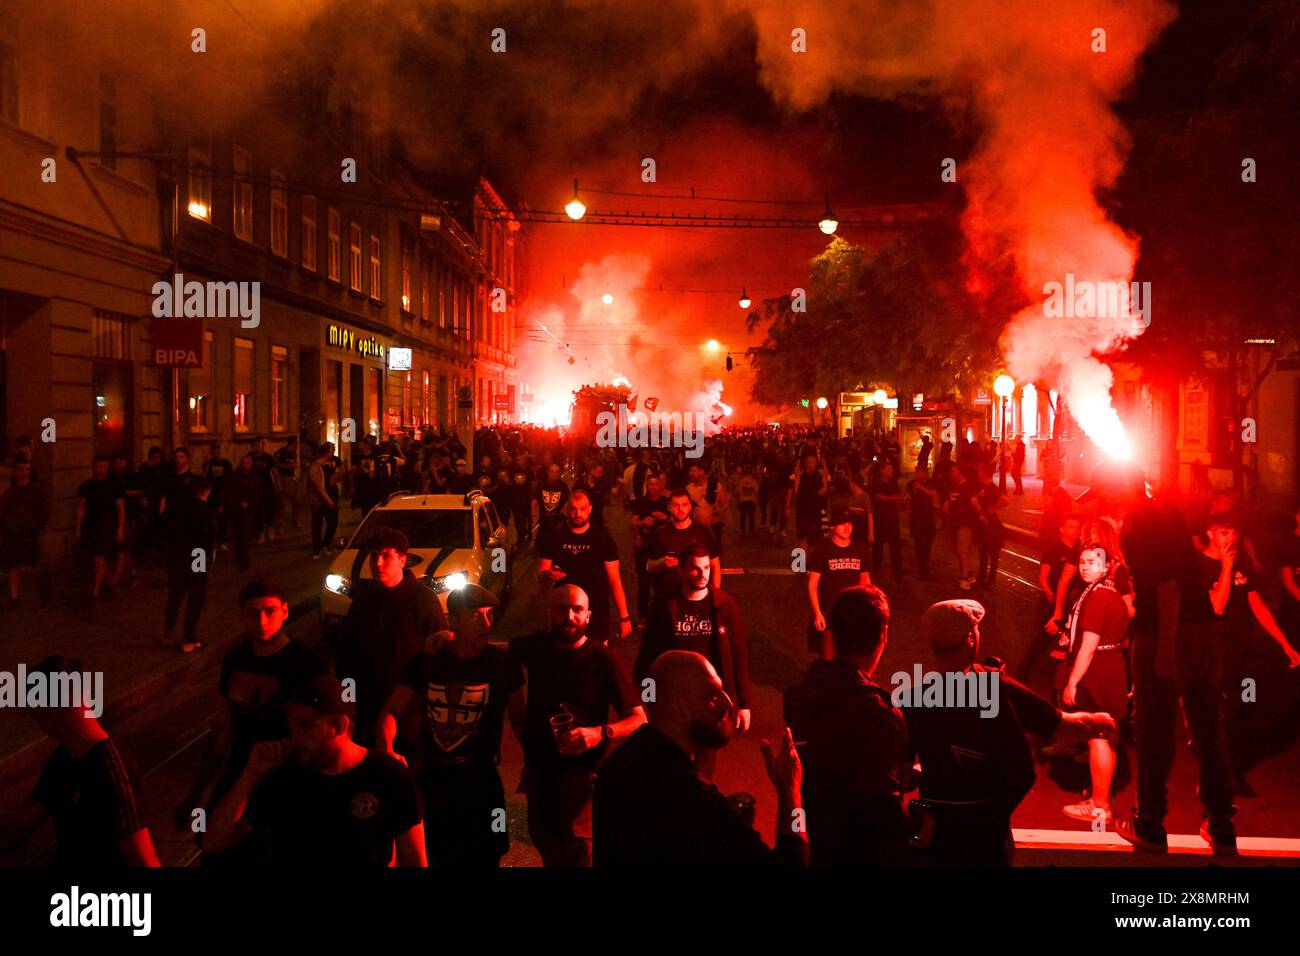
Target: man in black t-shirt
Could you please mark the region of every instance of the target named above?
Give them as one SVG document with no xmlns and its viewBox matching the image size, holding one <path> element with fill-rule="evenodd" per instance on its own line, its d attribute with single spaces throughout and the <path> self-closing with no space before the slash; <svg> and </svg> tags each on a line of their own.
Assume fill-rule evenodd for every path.
<svg viewBox="0 0 1300 956">
<path fill-rule="evenodd" d="M 612 484 L 605 474 L 605 467 L 603 463 L 595 462 L 589 469 L 584 479 L 577 484 L 574 489 L 586 492 L 591 503 L 592 514 L 591 521 L 593 525 L 600 528 L 604 528 L 604 510 L 607 505 L 612 488 Z"/>
<path fill-rule="evenodd" d="M 202 842 L 206 850 L 226 852 L 260 831 L 268 840 L 272 866 L 332 870 L 392 866 L 426 866 L 421 803 L 414 780 L 406 766 L 377 750 L 369 750 L 351 739 L 351 716 L 356 710 L 338 679 L 323 675 L 292 686 L 284 705 L 290 730 L 288 739 L 258 742 L 252 749 L 245 769 L 213 813 Z"/>
<path fill-rule="evenodd" d="M 313 651 L 288 636 L 283 630 L 290 610 L 282 587 L 263 579 L 246 585 L 239 594 L 240 616 L 245 639 L 227 651 L 220 669 L 219 690 L 227 705 L 218 712 L 190 789 L 174 809 L 173 820 L 178 829 L 190 829 L 194 809 L 205 806 L 211 811 L 243 771 L 253 746 L 260 742 L 278 740 L 288 736 L 289 729 L 283 705 L 289 688 L 325 671 L 325 665 Z M 206 803 L 203 794 L 215 777 L 217 781 Z"/>
<path fill-rule="evenodd" d="M 893 571 L 897 575 L 904 574 L 900 541 L 900 510 L 904 497 L 891 460 L 884 459 L 866 488 L 872 502 L 874 524 L 873 565 L 877 569 L 881 566 L 885 544 L 889 545 Z"/>
<path fill-rule="evenodd" d="M 538 525 L 539 542 L 551 530 L 563 526 L 564 518 L 564 510 L 569 498 L 570 490 L 566 482 L 561 479 L 561 470 L 559 464 L 551 463 L 546 467 L 544 479 L 540 481 L 535 494 L 535 518 L 533 523 Z"/>
<path fill-rule="evenodd" d="M 929 563 L 937 526 L 936 515 L 942 503 L 940 492 L 931 484 L 928 468 L 923 464 L 918 464 L 914 480 L 908 484 L 907 491 L 910 519 L 909 532 L 914 544 L 919 574 L 922 580 L 930 580 Z"/>
<path fill-rule="evenodd" d="M 1133 580 L 1135 609 L 1131 632 L 1134 720 L 1138 754 L 1138 809 L 1131 818 L 1116 819 L 1116 833 L 1139 848 L 1160 854 L 1169 850 L 1164 823 L 1168 805 L 1168 780 L 1175 755 L 1179 701 L 1200 762 L 1199 795 L 1206 812 L 1201 834 L 1217 853 L 1234 854 L 1236 849 L 1231 771 L 1222 724 L 1221 650 L 1208 594 L 1203 586 L 1189 528 L 1174 507 L 1146 497 L 1144 473 L 1133 463 L 1109 461 L 1095 467 L 1085 500 L 1096 499 L 1099 514 L 1121 519 L 1121 546 Z"/>
<path fill-rule="evenodd" d="M 274 525 L 276 510 L 276 485 L 277 481 L 276 464 L 274 456 L 266 451 L 266 439 L 258 435 L 253 441 L 251 452 L 253 460 L 253 471 L 261 483 L 263 497 L 255 516 L 255 524 L 254 528 L 259 543 L 275 539 Z"/>
<path fill-rule="evenodd" d="M 593 774 L 611 744 L 629 735 L 645 721 L 645 712 L 620 661 L 608 647 L 587 640 L 586 629 L 590 614 L 585 593 L 577 586 L 561 584 L 547 597 L 551 628 L 513 639 L 508 647 L 511 655 L 526 672 L 527 698 L 523 737 L 525 764 L 523 784 L 528 800 L 529 833 L 546 866 L 588 866 L 591 860 L 591 802 Z"/>
<path fill-rule="evenodd" d="M 220 442 L 212 442 L 209 447 L 208 456 L 204 465 L 203 474 L 212 483 L 212 491 L 210 500 L 216 504 L 217 536 L 218 547 L 222 550 L 228 550 L 228 521 L 226 512 L 223 506 L 225 483 L 234 471 L 234 467 L 230 461 L 222 456 Z"/>
<path fill-rule="evenodd" d="M 94 575 L 91 598 L 92 608 L 100 603 L 103 589 L 108 582 L 109 564 L 125 541 L 125 492 L 121 485 L 109 476 L 110 464 L 106 456 L 96 455 L 93 461 L 92 478 L 79 486 L 75 533 L 83 548 L 92 558 Z"/>
<path fill-rule="evenodd" d="M 579 586 L 588 595 L 591 613 L 587 634 L 588 639 L 602 644 L 608 642 L 610 630 L 610 593 L 620 617 L 618 632 L 620 638 L 627 638 L 632 630 L 620 573 L 617 547 L 608 530 L 590 524 L 591 504 L 586 491 L 574 490 L 566 509 L 567 527 L 556 528 L 540 537 L 537 576 L 543 587 L 562 581 Z"/>
<path fill-rule="evenodd" d="M 493 613 L 500 603 L 492 593 L 472 583 L 452 593 L 447 600 L 452 637 L 431 654 L 418 657 L 405 671 L 389 698 L 379 724 L 379 748 L 393 756 L 398 722 L 414 703 L 423 716 L 420 740 L 411 757 L 426 812 L 425 838 L 430 866 L 497 866 L 509 848 L 505 793 L 499 770 L 501 741 L 507 706 L 518 737 L 522 735 L 525 709 L 523 672 L 504 646 L 488 643 Z"/>
<path fill-rule="evenodd" d="M 631 505 L 632 518 L 631 523 L 635 533 L 634 557 L 637 583 L 637 604 L 638 616 L 643 624 L 649 610 L 654 580 L 646 566 L 655 533 L 669 522 L 669 501 L 662 488 L 662 475 L 652 472 L 645 477 L 645 494 L 634 499 Z"/>
<path fill-rule="evenodd" d="M 677 488 L 670 493 L 668 503 L 668 522 L 660 526 L 654 531 L 647 560 L 647 570 L 654 578 L 654 596 L 656 600 L 675 594 L 680 588 L 682 580 L 678 565 L 679 555 L 692 545 L 700 545 L 708 551 L 712 565 L 710 579 L 714 588 L 721 589 L 722 571 L 716 539 L 708 528 L 695 523 L 692 516 L 693 503 L 686 489 Z"/>
<path fill-rule="evenodd" d="M 831 535 L 818 541 L 813 548 L 807 563 L 808 577 L 807 590 L 812 616 L 808 631 L 808 652 L 829 661 L 833 655 L 827 640 L 827 615 L 835 597 L 842 591 L 851 587 L 865 587 L 871 584 L 869 569 L 870 549 L 866 544 L 852 540 L 853 525 L 852 516 L 847 509 L 837 508 L 830 513 Z"/>
<path fill-rule="evenodd" d="M 1043 546 L 1039 568 L 1038 582 L 1040 594 L 1037 612 L 1031 623 L 1032 630 L 1028 649 L 1014 672 L 1019 679 L 1028 680 L 1032 669 L 1045 652 L 1056 646 L 1066 614 L 1073 606 L 1081 589 L 1078 577 L 1080 518 L 1077 514 L 1069 513 L 1060 515 L 1059 532 L 1053 540 Z"/>
</svg>

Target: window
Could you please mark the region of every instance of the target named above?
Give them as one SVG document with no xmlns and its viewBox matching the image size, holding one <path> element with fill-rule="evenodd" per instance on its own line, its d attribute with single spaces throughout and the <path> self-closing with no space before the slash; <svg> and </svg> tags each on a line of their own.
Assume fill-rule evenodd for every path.
<svg viewBox="0 0 1300 956">
<path fill-rule="evenodd" d="M 207 151 L 191 147 L 188 151 L 188 201 L 187 210 L 190 216 L 211 223 L 211 204 L 212 184 L 210 164 L 210 157 Z"/>
<path fill-rule="evenodd" d="M 438 325 L 440 329 L 446 329 L 446 290 L 445 286 L 446 278 L 446 271 L 441 270 L 438 279 Z"/>
<path fill-rule="evenodd" d="M 431 280 L 429 263 L 426 259 L 422 264 L 421 299 L 421 317 L 423 322 L 428 323 L 430 319 L 429 307 L 430 303 L 430 284 Z"/>
<path fill-rule="evenodd" d="M 431 376 L 429 370 L 422 371 L 422 398 L 421 405 L 422 411 L 421 420 L 426 426 L 432 422 L 431 393 Z"/>
<path fill-rule="evenodd" d="M 328 248 L 327 252 L 328 278 L 334 281 L 341 281 L 341 221 L 339 211 L 332 208 L 328 210 Z"/>
<path fill-rule="evenodd" d="M 273 169 L 271 175 L 272 184 L 270 210 L 270 245 L 273 254 L 284 258 L 288 258 L 288 214 L 287 195 L 284 187 L 285 181 L 284 176 Z"/>
<path fill-rule="evenodd" d="M 359 292 L 362 291 L 361 269 L 362 263 L 362 253 L 361 249 L 362 231 L 358 223 L 352 222 L 350 226 L 350 273 L 349 280 L 351 289 Z"/>
<path fill-rule="evenodd" d="M 302 203 L 301 222 L 302 232 L 301 236 L 302 246 L 301 263 L 304 268 L 315 271 L 317 267 L 317 201 L 315 196 L 303 196 Z"/>
<path fill-rule="evenodd" d="M 409 312 L 411 308 L 411 252 L 409 247 L 404 245 L 402 249 L 401 260 L 401 276 L 402 286 L 401 301 L 402 309 Z"/>
<path fill-rule="evenodd" d="M 233 229 L 236 236 L 248 242 L 252 242 L 253 202 L 253 189 L 250 177 L 250 162 L 248 152 L 236 146 L 233 151 L 233 168 L 234 172 L 233 187 L 234 206 L 233 211 Z"/>
<path fill-rule="evenodd" d="M 203 368 L 188 370 L 188 383 L 189 431 L 194 432 L 207 432 L 212 428 L 214 343 L 213 332 L 204 332 L 204 341 Z"/>
<path fill-rule="evenodd" d="M 272 346 L 271 353 L 271 430 L 282 431 L 287 429 L 288 367 L 288 356 L 286 347 Z"/>
<path fill-rule="evenodd" d="M 451 328 L 453 335 L 460 335 L 460 324 L 459 320 L 460 310 L 460 291 L 458 283 L 453 282 L 452 287 L 452 293 Z"/>
<path fill-rule="evenodd" d="M 413 399 L 412 378 L 412 373 L 408 371 L 404 373 L 402 384 L 402 412 L 403 416 L 402 420 L 404 425 L 409 425 L 413 423 L 414 419 L 412 399 Z"/>
<path fill-rule="evenodd" d="M 0 41 L 0 118 L 14 124 L 19 123 L 19 103 L 17 57 L 15 47 Z"/>
<path fill-rule="evenodd" d="M 380 300 L 382 291 L 381 284 L 381 270 L 380 247 L 378 235 L 370 234 L 369 254 L 370 276 L 370 298 Z"/>
<path fill-rule="evenodd" d="M 250 339 L 236 338 L 233 365 L 234 379 L 233 424 L 235 432 L 248 432 L 252 426 L 252 405 L 254 344 Z"/>
<path fill-rule="evenodd" d="M 369 385 L 366 396 L 367 406 L 367 434 L 375 435 L 379 434 L 381 425 L 381 397 L 384 372 L 379 369 L 371 368 L 365 370 L 369 380 Z"/>
<path fill-rule="evenodd" d="M 117 97 L 115 80 L 106 74 L 101 73 L 99 79 L 99 146 L 101 154 L 98 158 L 99 164 L 109 169 L 117 169 L 117 158 L 112 155 L 117 149 Z"/>
<path fill-rule="evenodd" d="M 130 341 L 128 317 L 122 314 L 95 309 L 93 313 L 92 327 L 93 353 L 94 358 L 131 361 Z"/>
</svg>

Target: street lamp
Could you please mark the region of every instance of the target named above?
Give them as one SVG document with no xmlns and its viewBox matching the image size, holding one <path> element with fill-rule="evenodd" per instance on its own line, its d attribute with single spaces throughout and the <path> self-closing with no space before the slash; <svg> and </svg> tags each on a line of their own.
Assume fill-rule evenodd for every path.
<svg viewBox="0 0 1300 956">
<path fill-rule="evenodd" d="M 612 305 L 614 301 L 614 296 L 609 293 L 604 293 L 601 298 L 602 302 L 606 305 Z"/>
<path fill-rule="evenodd" d="M 999 466 L 999 492 L 1006 494 L 1007 422 L 1008 401 L 1015 389 L 1015 383 L 1013 378 L 1005 373 L 995 379 L 993 387 L 1001 402 L 1001 450 Z"/>
<path fill-rule="evenodd" d="M 747 293 L 746 287 L 742 285 L 742 295 L 738 303 L 741 309 L 748 309 L 751 305 L 751 300 Z"/>
<path fill-rule="evenodd" d="M 720 348 L 720 343 L 715 339 L 710 339 L 705 343 L 705 347 L 708 351 L 716 353 Z"/>
<path fill-rule="evenodd" d="M 586 213 L 586 207 L 579 197 L 578 192 L 578 179 L 573 179 L 574 191 L 572 199 L 565 205 L 565 211 L 569 218 L 575 221 L 581 220 Z"/>
<path fill-rule="evenodd" d="M 825 396 L 817 398 L 816 405 L 819 410 L 825 410 L 828 406 L 828 401 Z"/>
<path fill-rule="evenodd" d="M 875 405 L 883 406 L 888 398 L 888 396 L 884 389 L 877 389 L 873 394 L 873 401 Z"/>
<path fill-rule="evenodd" d="M 838 227 L 838 221 L 832 211 L 829 202 L 829 194 L 826 195 L 825 209 L 822 217 L 818 224 L 819 229 L 826 235 L 834 235 Z"/>
</svg>

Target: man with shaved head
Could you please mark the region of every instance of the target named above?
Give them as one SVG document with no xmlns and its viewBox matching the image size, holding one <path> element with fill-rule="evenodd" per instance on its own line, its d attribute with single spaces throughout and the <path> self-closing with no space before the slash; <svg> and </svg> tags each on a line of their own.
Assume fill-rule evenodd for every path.
<svg viewBox="0 0 1300 956">
<path fill-rule="evenodd" d="M 690 651 L 672 650 L 661 654 L 650 668 L 646 693 L 651 722 L 640 728 L 604 762 L 596 778 L 593 812 L 593 863 L 598 866 L 703 866 L 806 865 L 808 857 L 801 796 L 802 769 L 789 729 L 775 742 L 761 741 L 767 772 L 777 795 L 776 846 L 770 849 L 717 788 L 704 780 L 694 768 L 699 751 L 724 746 L 734 731 L 733 704 L 714 668 L 704 656 Z"/>
<path fill-rule="evenodd" d="M 591 614 L 586 593 L 575 585 L 561 583 L 548 594 L 549 628 L 513 639 L 509 646 L 510 655 L 526 673 L 526 701 L 522 739 L 525 761 L 523 784 L 528 801 L 529 833 L 546 866 L 585 866 L 591 864 L 591 806 L 592 784 L 596 769 L 613 742 L 629 736 L 647 719 L 630 679 L 616 655 L 605 644 L 589 640 L 587 629 Z"/>
</svg>

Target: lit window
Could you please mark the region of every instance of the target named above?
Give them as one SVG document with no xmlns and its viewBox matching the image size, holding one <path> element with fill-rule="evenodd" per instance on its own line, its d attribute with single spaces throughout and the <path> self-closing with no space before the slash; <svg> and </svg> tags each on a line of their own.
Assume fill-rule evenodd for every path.
<svg viewBox="0 0 1300 956">
<path fill-rule="evenodd" d="M 381 297 L 381 270 L 380 247 L 378 235 L 371 234 L 369 249 L 370 279 L 370 297 L 378 301 Z"/>
<path fill-rule="evenodd" d="M 187 210 L 190 216 L 211 223 L 211 202 L 212 184 L 209 154 L 205 151 L 191 147 L 188 151 L 188 201 Z"/>
<path fill-rule="evenodd" d="M 302 248 L 301 263 L 304 268 L 315 271 L 317 267 L 317 201 L 315 196 L 303 196 L 302 203 L 301 223 L 302 229 Z"/>
<path fill-rule="evenodd" d="M 402 285 L 401 304 L 404 311 L 410 311 L 411 303 L 411 253 L 409 247 L 403 246 L 401 263 L 402 277 Z"/>
<path fill-rule="evenodd" d="M 252 425 L 252 404 L 254 343 L 250 340 L 237 337 L 234 341 L 235 346 L 233 368 L 234 389 L 233 404 L 233 424 L 235 432 L 248 432 Z"/>
<path fill-rule="evenodd" d="M 284 186 L 285 181 L 283 175 L 273 170 L 271 174 L 272 181 L 270 211 L 270 245 L 273 254 L 284 258 L 288 258 L 288 211 L 287 196 Z"/>
<path fill-rule="evenodd" d="M 350 224 L 350 287 L 357 292 L 362 291 L 362 279 L 361 275 L 362 261 L 362 231 L 360 225 L 354 222 Z"/>
<path fill-rule="evenodd" d="M 271 430 L 281 431 L 287 428 L 287 399 L 288 357 L 286 347 L 273 346 L 271 362 Z"/>
<path fill-rule="evenodd" d="M 430 301 L 430 269 L 427 260 L 422 263 L 421 304 L 421 318 L 426 323 L 430 321 L 430 315 L 429 311 Z"/>
<path fill-rule="evenodd" d="M 234 203 L 233 214 L 233 229 L 236 236 L 246 241 L 252 242 L 253 202 L 253 189 L 250 177 L 250 166 L 249 153 L 236 146 L 233 151 L 233 167 L 234 171 L 233 188 Z"/>
<path fill-rule="evenodd" d="M 328 279 L 335 281 L 341 281 L 341 221 L 339 211 L 331 208 L 328 212 Z"/>
<path fill-rule="evenodd" d="M 191 432 L 207 432 L 211 429 L 213 365 L 213 333 L 204 332 L 204 351 L 201 368 L 187 371 L 189 396 L 188 401 L 189 428 Z"/>
</svg>

